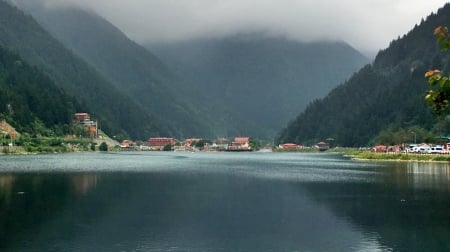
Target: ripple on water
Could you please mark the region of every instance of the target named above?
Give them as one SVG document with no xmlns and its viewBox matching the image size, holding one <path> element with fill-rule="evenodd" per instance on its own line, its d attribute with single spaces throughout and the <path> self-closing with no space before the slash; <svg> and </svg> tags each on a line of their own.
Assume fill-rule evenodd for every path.
<svg viewBox="0 0 450 252">
<path fill-rule="evenodd" d="M 4 157 L 0 166 L 0 172 L 135 172 L 158 172 L 221 173 L 267 179 L 295 181 L 332 181 L 349 180 L 370 182 L 376 176 L 366 176 L 379 174 L 373 169 L 374 164 L 361 163 L 342 158 L 338 155 L 310 154 L 303 155 L 295 154 L 263 153 L 188 153 L 184 154 L 169 152 L 125 152 L 121 153 L 80 153 L 49 155 L 10 156 Z"/>
</svg>

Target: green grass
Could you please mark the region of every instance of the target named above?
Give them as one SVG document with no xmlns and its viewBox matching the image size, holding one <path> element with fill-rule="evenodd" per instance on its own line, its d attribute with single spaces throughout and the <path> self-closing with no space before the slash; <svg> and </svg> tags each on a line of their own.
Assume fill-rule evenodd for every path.
<svg viewBox="0 0 450 252">
<path fill-rule="evenodd" d="M 28 136 L 23 136 L 16 141 L 16 146 L 22 148 L 24 153 L 61 153 L 77 151 L 91 151 L 90 147 L 93 139 L 85 138 L 65 139 L 61 137 L 40 137 L 32 138 Z M 12 152 L 7 154 L 13 154 Z"/>
<path fill-rule="evenodd" d="M 428 154 L 423 154 L 401 153 L 378 153 L 367 151 L 361 151 L 351 150 L 353 151 L 345 152 L 345 155 L 356 159 L 375 160 L 385 160 L 408 161 L 433 161 L 446 162 L 450 162 L 450 155 Z"/>
</svg>

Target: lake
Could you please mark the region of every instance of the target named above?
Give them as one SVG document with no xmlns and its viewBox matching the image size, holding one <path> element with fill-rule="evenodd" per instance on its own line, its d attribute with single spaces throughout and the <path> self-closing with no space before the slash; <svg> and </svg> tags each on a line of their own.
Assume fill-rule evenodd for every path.
<svg viewBox="0 0 450 252">
<path fill-rule="evenodd" d="M 120 153 L 83 153 L 50 155 L 0 156 L 0 251 L 234 251 L 276 252 L 293 251 L 450 251 L 450 165 L 435 163 L 409 163 L 352 161 L 337 154 L 317 153 L 253 153 L 124 152 Z"/>
</svg>

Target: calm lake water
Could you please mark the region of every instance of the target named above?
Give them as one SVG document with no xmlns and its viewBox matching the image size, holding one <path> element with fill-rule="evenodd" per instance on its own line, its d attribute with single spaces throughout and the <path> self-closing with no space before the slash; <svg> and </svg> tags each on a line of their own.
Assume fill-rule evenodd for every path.
<svg viewBox="0 0 450 252">
<path fill-rule="evenodd" d="M 0 251 L 255 251 L 259 252 L 310 251 L 450 251 L 450 165 L 418 163 L 376 163 L 352 161 L 335 154 L 263 153 L 147 153 L 93 153 L 23 156 L 0 156 Z"/>
</svg>

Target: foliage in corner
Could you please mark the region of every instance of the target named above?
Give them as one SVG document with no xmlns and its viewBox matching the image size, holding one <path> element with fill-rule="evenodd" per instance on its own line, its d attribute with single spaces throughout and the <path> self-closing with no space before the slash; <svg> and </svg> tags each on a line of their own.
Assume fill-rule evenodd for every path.
<svg viewBox="0 0 450 252">
<path fill-rule="evenodd" d="M 450 76 L 444 76 L 441 71 L 437 69 L 432 69 L 434 70 L 429 70 L 425 73 L 425 77 L 428 78 L 428 82 L 432 89 L 428 90 L 425 96 L 425 100 L 432 108 L 436 113 L 440 115 L 449 109 L 450 103 Z M 450 40 L 449 31 L 447 27 L 439 26 L 434 30 L 434 35 L 436 35 L 439 46 L 442 51 L 446 51 L 450 49 Z"/>
</svg>

